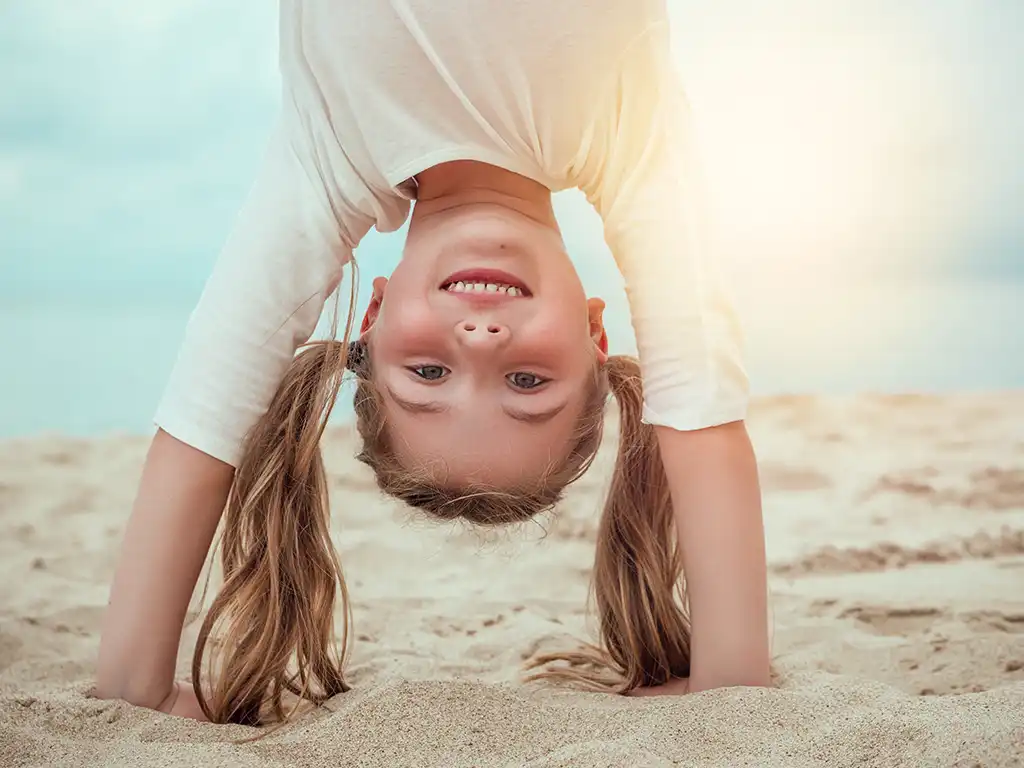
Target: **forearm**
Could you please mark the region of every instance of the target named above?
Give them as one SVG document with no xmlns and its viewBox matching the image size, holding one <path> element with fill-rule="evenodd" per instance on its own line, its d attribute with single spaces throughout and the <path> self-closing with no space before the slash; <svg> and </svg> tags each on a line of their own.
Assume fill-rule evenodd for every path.
<svg viewBox="0 0 1024 768">
<path fill-rule="evenodd" d="M 234 468 L 180 442 L 163 431 L 158 431 L 150 447 L 134 507 L 126 530 L 103 625 L 98 664 L 96 694 L 105 698 L 122 698 L 141 706 L 157 707 L 171 689 L 182 628 L 189 601 L 207 555 L 232 482 Z"/>
<path fill-rule="evenodd" d="M 769 665 L 766 563 L 761 498 L 755 457 L 743 421 L 691 433 L 657 427 L 660 450 L 669 481 L 688 592 L 692 624 L 691 665 L 691 691 L 735 685 L 769 685 Z"/>
</svg>

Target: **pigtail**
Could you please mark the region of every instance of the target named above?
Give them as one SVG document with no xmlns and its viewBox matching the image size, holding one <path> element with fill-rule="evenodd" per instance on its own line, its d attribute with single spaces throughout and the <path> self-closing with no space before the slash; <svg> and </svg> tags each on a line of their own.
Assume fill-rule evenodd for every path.
<svg viewBox="0 0 1024 768">
<path fill-rule="evenodd" d="M 353 324 L 356 279 L 354 273 L 343 343 L 334 340 L 311 342 L 293 360 L 266 413 L 248 435 L 243 459 L 237 469 L 225 512 L 221 544 L 224 582 L 199 631 L 192 663 L 192 680 L 201 707 L 211 722 L 259 725 L 269 712 L 277 722 L 286 721 L 304 701 L 317 706 L 349 688 L 342 675 L 349 644 L 351 608 L 342 568 L 331 538 L 328 484 L 319 445 L 346 370 L 363 359 L 362 342 L 346 343 Z M 335 604 L 339 588 L 343 615 L 340 637 L 335 635 Z M 287 691 L 298 699 L 286 715 L 283 697 Z M 204 658 L 208 653 L 209 690 L 203 687 Z M 337 336 L 336 314 L 331 336 Z"/>
<path fill-rule="evenodd" d="M 549 654 L 532 659 L 527 667 L 534 668 L 553 662 L 569 662 L 532 675 L 529 679 L 553 679 L 596 691 L 622 693 L 637 687 L 659 685 L 675 677 L 690 676 L 690 623 L 686 612 L 681 563 L 667 477 L 662 464 L 654 427 L 642 422 L 643 389 L 639 365 L 634 358 L 613 355 L 604 366 L 609 386 L 618 402 L 620 414 L 619 444 L 613 476 L 598 530 L 592 583 L 600 630 L 601 646 L 587 646 L 575 652 Z"/>
<path fill-rule="evenodd" d="M 287 691 L 316 705 L 349 688 L 342 677 L 350 616 L 345 580 L 330 535 L 328 489 L 319 443 L 345 367 L 345 346 L 336 342 L 316 342 L 295 358 L 266 413 L 249 437 L 245 455 L 238 469 L 225 512 L 222 545 L 223 586 L 201 626 L 193 658 L 192 676 L 200 704 L 210 721 L 259 725 L 266 701 L 276 720 L 286 720 L 282 696 Z M 345 617 L 339 655 L 334 652 L 334 605 L 339 584 Z M 210 693 L 200 684 L 204 653 L 209 649 Z"/>
<path fill-rule="evenodd" d="M 594 583 L 602 640 L 616 671 L 621 671 L 626 689 L 662 684 L 674 677 L 688 677 L 690 669 L 690 625 L 685 609 L 682 569 L 668 481 L 663 467 L 654 426 L 642 423 L 643 396 L 640 369 L 635 359 L 615 356 L 608 361 L 607 374 L 620 411 L 620 435 L 616 465 L 597 536 Z"/>
</svg>

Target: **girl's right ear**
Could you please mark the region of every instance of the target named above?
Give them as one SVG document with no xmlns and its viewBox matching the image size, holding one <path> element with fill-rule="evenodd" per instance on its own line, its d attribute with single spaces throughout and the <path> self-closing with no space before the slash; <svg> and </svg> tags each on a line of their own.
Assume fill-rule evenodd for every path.
<svg viewBox="0 0 1024 768">
<path fill-rule="evenodd" d="M 386 277 L 376 277 L 373 282 L 373 292 L 370 303 L 364 316 L 360 329 L 360 335 L 364 334 L 370 330 L 378 317 L 388 281 Z"/>
</svg>

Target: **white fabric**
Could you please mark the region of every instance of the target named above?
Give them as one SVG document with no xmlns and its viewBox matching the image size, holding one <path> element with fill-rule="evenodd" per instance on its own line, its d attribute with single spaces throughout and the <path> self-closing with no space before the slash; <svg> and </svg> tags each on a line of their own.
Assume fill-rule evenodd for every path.
<svg viewBox="0 0 1024 768">
<path fill-rule="evenodd" d="M 225 462 L 237 464 L 245 434 L 264 413 L 297 347 L 308 339 L 353 250 L 370 227 L 393 232 L 403 224 L 410 209 L 406 181 L 438 163 L 464 158 L 486 162 L 537 180 L 554 191 L 580 187 L 603 218 L 606 239 L 624 278 L 645 381 L 645 421 L 689 431 L 745 418 L 748 386 L 741 360 L 741 335 L 705 236 L 701 189 L 684 92 L 670 61 L 668 25 L 664 0 L 362 0 L 281 0 L 280 55 L 284 102 L 263 166 L 195 310 L 155 421 L 164 431 Z"/>
</svg>

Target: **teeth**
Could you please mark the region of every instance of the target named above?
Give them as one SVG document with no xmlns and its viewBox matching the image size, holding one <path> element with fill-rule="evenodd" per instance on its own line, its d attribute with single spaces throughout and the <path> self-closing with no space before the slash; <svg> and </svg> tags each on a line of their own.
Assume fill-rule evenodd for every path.
<svg viewBox="0 0 1024 768">
<path fill-rule="evenodd" d="M 502 284 L 488 283 L 468 283 L 461 281 L 449 284 L 445 289 L 449 292 L 501 293 L 505 294 L 511 297 L 518 297 L 524 295 L 522 289 L 512 286 Z"/>
</svg>

